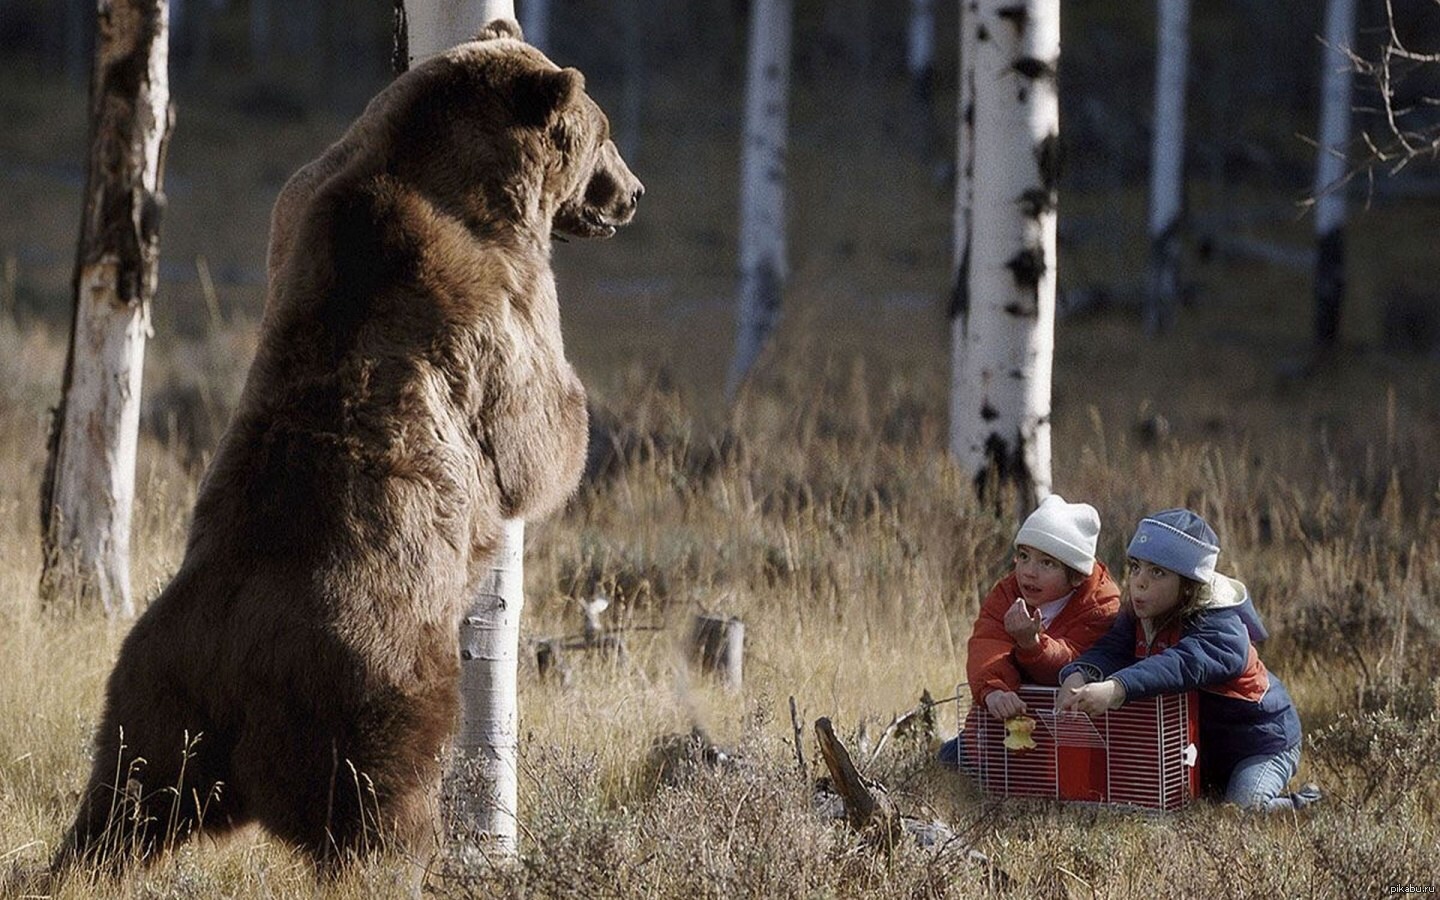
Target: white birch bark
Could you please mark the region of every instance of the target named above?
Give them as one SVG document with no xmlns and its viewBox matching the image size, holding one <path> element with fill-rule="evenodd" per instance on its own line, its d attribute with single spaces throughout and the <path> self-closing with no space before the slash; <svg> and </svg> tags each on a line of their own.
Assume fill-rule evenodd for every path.
<svg viewBox="0 0 1440 900">
<path fill-rule="evenodd" d="M 164 0 L 116 0 L 99 8 L 90 95 L 90 161 L 74 278 L 75 312 L 61 402 L 47 462 L 42 513 L 44 560 L 41 583 L 41 600 L 51 604 L 77 600 L 82 607 L 98 604 L 111 619 L 134 615 L 129 573 L 129 552 L 144 351 L 150 331 L 150 304 L 157 283 L 164 158 L 172 123 L 167 72 L 168 8 Z"/>
<path fill-rule="evenodd" d="M 1190 7 L 1190 0 L 1157 0 L 1157 52 L 1153 124 L 1148 232 L 1150 250 L 1148 287 L 1145 311 L 1145 328 L 1152 333 L 1166 330 L 1173 324 L 1179 291 L 1180 233 L 1183 202 L 1183 182 L 1185 147 L 1185 117 Z"/>
<path fill-rule="evenodd" d="M 523 602 L 523 520 L 507 520 L 489 574 L 478 585 L 460 631 L 462 724 L 456 747 L 479 775 L 478 795 L 467 798 L 473 829 L 489 843 L 488 850 L 503 856 L 515 855 L 518 830 L 518 661 L 519 627 Z M 462 0 L 404 0 L 409 42 L 405 57 L 413 64 L 474 37 L 484 25 L 497 18 L 515 18 L 513 0 L 466 2 Z"/>
<path fill-rule="evenodd" d="M 952 447 L 959 463 L 982 486 L 993 475 L 1017 485 L 1021 505 L 1030 508 L 1051 491 L 1050 407 L 1056 277 L 1056 159 L 1059 122 L 1055 75 L 1059 57 L 1060 0 L 980 0 L 975 6 L 975 35 L 972 200 L 968 240 L 969 288 L 954 388 Z"/>
<path fill-rule="evenodd" d="M 509 857 L 516 852 L 518 825 L 518 656 L 520 623 L 524 599 L 523 551 L 525 523 L 517 518 L 505 521 L 501 541 L 486 578 L 482 579 L 460 631 L 462 670 L 462 726 L 456 745 L 480 777 L 479 794 L 468 798 L 473 827 L 492 845 L 486 848 Z"/>
<path fill-rule="evenodd" d="M 754 0 L 751 10 L 744 135 L 742 158 L 739 251 L 740 275 L 736 345 L 725 387 L 727 398 L 734 398 L 776 326 L 787 269 L 785 234 L 785 161 L 788 133 L 788 92 L 793 0 Z"/>
<path fill-rule="evenodd" d="M 1356 0 L 1328 0 L 1326 8 L 1324 46 L 1322 50 L 1322 93 L 1319 147 L 1315 180 L 1317 249 L 1315 279 L 1315 330 L 1317 345 L 1327 349 L 1336 344 L 1345 289 L 1344 252 L 1344 229 L 1346 210 L 1345 178 L 1352 123 L 1353 66 L 1348 53 L 1354 45 L 1356 22 Z"/>
<path fill-rule="evenodd" d="M 475 37 L 484 25 L 497 18 L 515 18 L 514 0 L 404 0 L 408 27 L 408 61 L 410 66 Z"/>
<path fill-rule="evenodd" d="M 521 0 L 519 21 L 526 40 L 532 45 L 548 53 L 550 14 L 550 0 Z"/>
<path fill-rule="evenodd" d="M 949 314 L 951 325 L 951 381 L 949 419 L 950 423 L 949 446 L 952 455 L 959 460 L 966 438 L 966 428 L 961 426 L 965 406 L 969 401 L 962 387 L 964 350 L 968 322 L 971 224 L 974 167 L 974 95 L 978 18 L 978 0 L 961 0 L 958 11 L 959 33 L 957 99 L 957 123 L 952 258 L 952 281 Z"/>
</svg>

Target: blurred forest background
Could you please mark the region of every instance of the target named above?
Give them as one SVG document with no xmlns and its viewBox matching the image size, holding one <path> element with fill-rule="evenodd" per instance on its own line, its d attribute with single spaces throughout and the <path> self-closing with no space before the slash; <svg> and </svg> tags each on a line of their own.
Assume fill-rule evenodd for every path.
<svg viewBox="0 0 1440 900">
<path fill-rule="evenodd" d="M 545 48 L 558 61 L 581 68 L 611 119 L 625 155 L 651 188 L 645 213 L 619 246 L 566 248 L 556 258 L 574 330 L 605 309 L 608 357 L 684 353 L 686 374 L 705 386 L 716 380 L 690 341 L 699 322 L 721 350 L 733 291 L 739 142 L 747 12 L 742 0 L 583 2 L 551 2 Z M 158 337 L 196 335 L 214 315 L 254 317 L 260 304 L 267 208 L 287 175 L 326 146 L 390 74 L 392 10 L 385 2 L 277 4 L 267 0 L 186 0 L 172 3 L 171 77 L 179 118 L 166 174 L 167 212 L 162 231 L 162 284 L 154 312 Z M 811 298 L 830 316 L 859 312 L 865 321 L 902 322 L 941 347 L 948 260 L 955 121 L 955 3 L 938 3 L 934 77 L 923 93 L 905 74 L 909 4 L 854 0 L 796 3 L 789 193 L 793 309 Z M 1310 245 L 1302 201 L 1311 193 L 1318 122 L 1321 0 L 1245 0 L 1193 11 L 1188 119 L 1188 282 L 1191 304 L 1230 334 L 1264 330 L 1266 340 L 1304 336 Z M 1134 306 L 1144 270 L 1144 205 L 1154 67 L 1153 11 L 1148 4 L 1082 4 L 1065 9 L 1062 58 L 1061 309 Z M 6 127 L 0 146 L 0 182 L 7 212 L 0 227 L 8 299 L 18 316 L 64 324 L 84 171 L 86 90 L 93 15 L 85 0 L 8 1 L 0 5 Z M 1434 167 L 1412 166 L 1395 177 L 1357 178 L 1350 192 L 1366 209 L 1353 225 L 1352 279 L 1343 332 L 1354 348 L 1435 353 L 1440 341 L 1424 231 L 1440 188 Z M 1409 3 L 1396 9 L 1402 36 L 1411 46 L 1432 46 L 1440 29 L 1432 4 Z M 1358 55 L 1375 59 L 1384 36 L 1384 3 L 1361 2 Z M 1398 107 L 1440 94 L 1440 76 L 1430 67 L 1399 81 Z M 1382 132 L 1377 91 L 1362 77 L 1357 85 L 1357 131 Z M 1242 284 L 1276 279 L 1258 298 Z M 207 274 L 218 310 L 206 306 Z"/>
<path fill-rule="evenodd" d="M 628 656 L 577 660 L 564 680 L 522 667 L 524 866 L 485 874 L 487 890 L 560 894 L 925 896 L 979 891 L 962 854 L 878 862 L 808 814 L 808 786 L 795 782 L 783 698 L 796 695 L 803 719 L 828 714 L 848 739 L 911 706 L 922 688 L 953 695 L 978 599 L 1006 567 L 1015 522 L 982 505 L 945 459 L 955 129 L 955 3 L 939 2 L 934 77 L 921 89 L 905 70 L 909 5 L 895 0 L 796 0 L 788 163 L 789 277 L 780 332 L 740 404 L 726 406 L 720 391 L 733 343 L 747 4 L 738 0 L 551 0 L 545 51 L 584 72 L 646 194 L 634 224 L 611 240 L 555 247 L 567 348 L 595 404 L 590 472 L 572 507 L 528 534 L 526 641 L 580 628 L 580 601 L 605 591 Z M 868 770 L 951 821 L 1028 895 L 1133 896 L 1162 882 L 1183 895 L 1263 894 L 1304 885 L 1310 893 L 1357 896 L 1433 873 L 1440 814 L 1432 787 L 1440 753 L 1440 265 L 1440 173 L 1433 160 L 1367 170 L 1361 132 L 1384 134 L 1375 84 L 1358 75 L 1346 297 L 1338 352 L 1313 355 L 1313 185 L 1319 98 L 1322 0 L 1237 0 L 1192 10 L 1183 306 L 1173 332 L 1147 337 L 1141 327 L 1155 22 L 1152 3 L 1066 3 L 1062 15 L 1059 317 L 1054 392 L 1055 489 L 1102 512 L 1101 558 L 1116 564 L 1140 514 L 1188 503 L 1218 527 L 1225 569 L 1247 580 L 1274 633 L 1263 658 L 1290 685 L 1310 736 L 1301 775 L 1323 783 L 1329 799 L 1307 819 L 1254 826 L 1202 807 L 1163 825 L 1092 810 L 996 815 L 971 785 L 933 769 L 927 743 L 896 741 Z M 178 117 L 166 167 L 160 279 L 146 369 L 132 576 L 142 605 L 176 569 L 198 477 L 239 392 L 260 316 L 269 210 L 284 179 L 332 142 L 391 72 L 391 3 L 172 0 L 171 79 Z M 36 614 L 37 497 L 50 409 L 59 401 L 85 168 L 91 4 L 78 0 L 0 0 L 0 526 L 6 534 L 0 580 L 0 861 L 43 857 L 73 806 L 104 678 L 122 633 Z M 250 843 L 215 862 L 187 855 L 157 881 L 161 895 L 321 895 L 278 850 Z M 697 608 L 747 621 L 746 690 L 734 696 L 688 674 L 676 645 Z M 751 762 L 741 777 L 700 771 L 666 791 L 647 752 L 656 736 L 700 725 Z M 1440 66 L 1417 66 L 1396 86 L 1413 128 L 1440 121 Z M 1440 48 L 1440 6 L 1410 1 L 1394 7 L 1403 38 L 1415 48 Z M 1372 59 L 1385 37 L 1385 2 L 1362 0 L 1357 55 Z"/>
</svg>

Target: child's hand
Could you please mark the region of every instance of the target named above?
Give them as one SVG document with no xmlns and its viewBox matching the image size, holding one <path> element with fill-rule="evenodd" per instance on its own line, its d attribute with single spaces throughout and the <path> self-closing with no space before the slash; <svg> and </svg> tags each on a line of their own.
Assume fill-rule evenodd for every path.
<svg viewBox="0 0 1440 900">
<path fill-rule="evenodd" d="M 1043 618 L 1038 610 L 1031 611 L 1023 598 L 1018 598 L 1006 612 L 1003 622 L 1006 631 L 1022 648 L 1031 649 L 1038 645 L 1038 638 L 1043 629 Z"/>
<path fill-rule="evenodd" d="M 995 690 L 985 696 L 985 704 L 987 709 L 994 718 L 1002 721 L 1025 713 L 1027 708 L 1023 700 L 1014 692 L 1003 690 Z"/>
<path fill-rule="evenodd" d="M 1072 673 L 1061 682 L 1056 699 L 1056 711 L 1062 711 L 1068 709 L 1073 705 L 1073 698 L 1076 691 L 1087 683 L 1086 676 L 1077 671 Z"/>
<path fill-rule="evenodd" d="M 1066 689 L 1062 686 L 1061 697 L 1057 710 L 1062 712 L 1073 710 L 1093 717 L 1118 708 L 1125 702 L 1125 689 L 1115 678 L 1103 681 Z M 1070 683 L 1072 676 L 1065 681 Z"/>
</svg>

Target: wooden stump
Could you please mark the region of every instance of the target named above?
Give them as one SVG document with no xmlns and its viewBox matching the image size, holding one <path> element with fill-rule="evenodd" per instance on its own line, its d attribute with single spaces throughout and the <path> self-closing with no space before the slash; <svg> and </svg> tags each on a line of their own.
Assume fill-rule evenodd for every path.
<svg viewBox="0 0 1440 900">
<path fill-rule="evenodd" d="M 743 683 L 744 625 L 738 618 L 704 614 L 696 617 L 691 637 L 691 647 L 692 657 L 698 659 L 702 671 L 721 674 L 730 690 L 739 691 Z"/>
<path fill-rule="evenodd" d="M 539 642 L 536 647 L 536 661 L 539 675 L 541 679 L 553 676 L 563 676 L 564 670 L 564 663 L 559 642 L 547 639 Z"/>
<path fill-rule="evenodd" d="M 835 735 L 830 720 L 822 717 L 815 722 L 815 732 L 821 755 L 830 774 L 832 785 L 843 801 L 849 823 L 856 830 L 887 850 L 892 847 L 902 832 L 901 818 L 894 805 L 882 790 L 872 790 L 872 786 L 857 771 L 845 747 Z"/>
</svg>

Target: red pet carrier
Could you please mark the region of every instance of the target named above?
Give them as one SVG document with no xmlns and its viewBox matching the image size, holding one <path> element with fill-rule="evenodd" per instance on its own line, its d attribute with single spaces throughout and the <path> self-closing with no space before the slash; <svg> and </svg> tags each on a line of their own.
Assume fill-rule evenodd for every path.
<svg viewBox="0 0 1440 900">
<path fill-rule="evenodd" d="M 962 737 L 965 753 L 985 791 L 991 795 L 1040 798 L 1131 806 L 1165 811 L 1182 808 L 1198 794 L 1196 698 L 1193 693 L 1164 695 L 1128 703 L 1119 709 L 1094 718 L 1075 712 L 1055 713 L 1057 688 L 1025 685 L 1018 692 L 1035 724 L 1031 737 L 1036 747 L 1026 750 L 1010 750 L 1005 747 L 1006 727 L 980 707 L 971 707 Z"/>
</svg>

